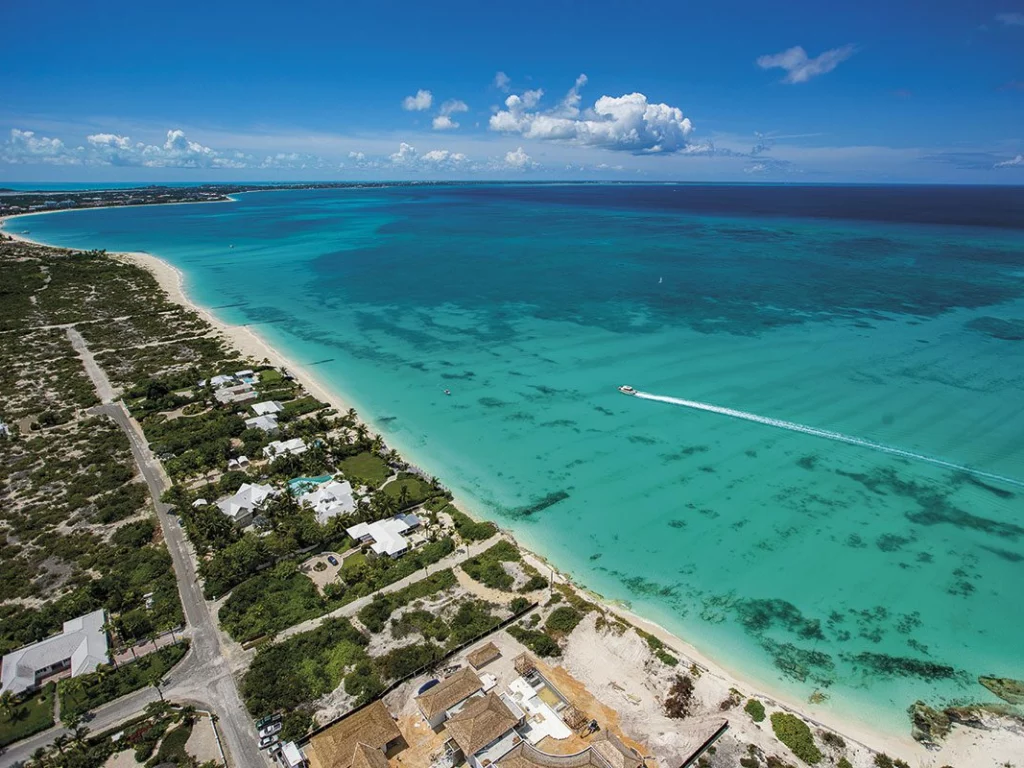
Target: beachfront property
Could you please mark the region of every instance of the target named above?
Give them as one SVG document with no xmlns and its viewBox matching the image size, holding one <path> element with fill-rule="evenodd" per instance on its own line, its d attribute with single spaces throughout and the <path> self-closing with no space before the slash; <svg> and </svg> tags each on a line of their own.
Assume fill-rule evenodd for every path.
<svg viewBox="0 0 1024 768">
<path fill-rule="evenodd" d="M 238 384 L 239 385 L 221 387 L 214 392 L 214 396 L 217 401 L 222 404 L 227 404 L 246 401 L 254 399 L 259 395 L 249 383 Z"/>
<path fill-rule="evenodd" d="M 522 740 L 495 763 L 502 768 L 602 768 L 641 768 L 644 764 L 642 757 L 634 750 L 628 747 L 610 731 L 603 730 L 591 737 L 589 745 L 579 752 L 569 755 L 551 755 L 542 751 L 528 742 Z"/>
<path fill-rule="evenodd" d="M 276 415 L 268 414 L 262 414 L 245 420 L 245 426 L 249 429 L 258 429 L 269 433 L 273 433 L 277 431 L 279 427 Z"/>
<path fill-rule="evenodd" d="M 254 513 L 272 496 L 278 492 L 271 486 L 267 485 L 244 483 L 235 494 L 217 502 L 217 507 L 237 524 L 244 527 L 252 523 Z"/>
<path fill-rule="evenodd" d="M 236 380 L 234 376 L 229 374 L 224 374 L 220 375 L 214 376 L 207 382 L 205 379 L 198 382 L 198 386 L 204 386 L 208 383 L 212 388 L 216 389 L 236 384 Z"/>
<path fill-rule="evenodd" d="M 350 515 L 355 511 L 356 505 L 351 484 L 347 481 L 341 482 L 331 480 L 317 486 L 313 489 L 298 496 L 298 502 L 308 505 L 314 510 L 317 519 L 320 524 L 326 524 L 330 519 L 342 515 Z"/>
<path fill-rule="evenodd" d="M 284 406 L 280 402 L 274 401 L 263 401 L 265 402 L 256 403 L 251 406 L 252 410 L 257 416 L 274 415 L 280 413 L 284 410 Z"/>
<path fill-rule="evenodd" d="M 388 763 L 385 752 L 401 743 L 402 734 L 382 701 L 377 700 L 352 714 L 318 737 L 317 749 L 309 756 L 311 768 L 387 768 Z"/>
<path fill-rule="evenodd" d="M 70 670 L 71 677 L 93 672 L 102 664 L 108 663 L 108 643 L 105 627 L 106 613 L 101 609 L 65 622 L 62 633 L 6 654 L 3 658 L 0 670 L 0 692 L 18 695 L 39 687 L 46 679 Z"/>
<path fill-rule="evenodd" d="M 308 447 L 302 438 L 296 437 L 285 441 L 275 440 L 263 448 L 264 457 L 272 459 L 277 456 L 286 455 L 299 455 L 308 450 Z"/>
<path fill-rule="evenodd" d="M 432 729 L 437 730 L 471 698 L 483 694 L 483 683 L 478 675 L 468 666 L 456 672 L 449 677 L 425 691 L 416 697 L 416 703 L 420 712 Z"/>
<path fill-rule="evenodd" d="M 359 523 L 347 529 L 348 535 L 364 546 L 368 546 L 375 555 L 384 555 L 394 558 L 398 557 L 408 551 L 413 546 L 408 535 L 422 524 L 420 520 L 415 514 L 407 513 L 395 515 L 391 518 L 370 523 Z"/>
</svg>

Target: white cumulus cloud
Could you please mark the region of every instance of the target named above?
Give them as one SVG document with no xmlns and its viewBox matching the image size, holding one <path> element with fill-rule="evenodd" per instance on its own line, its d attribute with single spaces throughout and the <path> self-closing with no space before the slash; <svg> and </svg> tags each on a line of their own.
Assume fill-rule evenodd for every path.
<svg viewBox="0 0 1024 768">
<path fill-rule="evenodd" d="M 507 166 L 519 170 L 523 170 L 534 167 L 536 164 L 529 155 L 524 151 L 522 147 L 518 147 L 516 150 L 507 152 L 504 159 Z"/>
<path fill-rule="evenodd" d="M 42 163 L 54 165 L 75 165 L 81 163 L 80 153 L 73 149 L 68 148 L 60 139 L 38 136 L 32 131 L 13 129 L 10 132 L 10 139 L 0 147 L 0 157 L 5 162 L 14 164 L 31 163 Z"/>
<path fill-rule="evenodd" d="M 804 83 L 817 76 L 830 72 L 856 52 L 854 44 L 848 44 L 825 52 L 814 58 L 810 58 L 804 48 L 796 46 L 780 53 L 762 56 L 757 59 L 757 64 L 763 69 L 781 68 L 788 73 L 782 82 L 791 84 Z"/>
<path fill-rule="evenodd" d="M 685 117 L 680 109 L 663 103 L 651 103 L 643 93 L 632 93 L 617 97 L 603 96 L 594 103 L 593 107 L 581 112 L 578 105 L 580 101 L 579 90 L 587 81 L 582 74 L 567 95 L 556 108 L 548 112 L 532 111 L 525 96 L 510 95 L 506 100 L 505 107 L 490 117 L 489 128 L 494 131 L 519 134 L 528 139 L 562 141 L 587 146 L 638 153 L 671 153 L 686 150 L 688 138 L 693 129 L 691 121 Z M 535 105 L 539 97 L 529 99 Z"/>
<path fill-rule="evenodd" d="M 429 169 L 435 170 L 460 168 L 468 165 L 469 159 L 465 154 L 442 149 L 435 149 L 421 154 L 411 145 L 405 142 L 401 142 L 398 151 L 388 156 L 392 165 L 412 170 Z"/>
<path fill-rule="evenodd" d="M 407 111 L 423 111 L 428 109 L 432 106 L 433 100 L 432 92 L 424 89 L 419 89 L 415 95 L 405 97 L 402 103 L 403 109 Z"/>
<path fill-rule="evenodd" d="M 441 104 L 438 115 L 433 118 L 432 126 L 435 130 L 451 130 L 459 127 L 459 123 L 452 119 L 451 115 L 455 113 L 467 112 L 469 109 L 465 102 L 455 99 L 450 99 Z"/>
<path fill-rule="evenodd" d="M 994 165 L 995 168 L 1007 167 L 1024 166 L 1024 155 L 1018 153 L 1015 157 L 1005 161 L 999 162 Z"/>
</svg>

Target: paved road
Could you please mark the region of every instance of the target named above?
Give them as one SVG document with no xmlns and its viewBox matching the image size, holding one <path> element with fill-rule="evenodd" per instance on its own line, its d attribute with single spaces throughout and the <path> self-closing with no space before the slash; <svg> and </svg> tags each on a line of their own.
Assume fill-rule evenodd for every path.
<svg viewBox="0 0 1024 768">
<path fill-rule="evenodd" d="M 84 339 L 79 331 L 72 326 L 68 326 L 65 331 L 74 349 L 79 355 L 83 362 L 86 370 L 95 387 L 100 398 L 103 403 L 110 403 L 114 397 L 114 389 L 105 373 L 96 362 Z"/>
<path fill-rule="evenodd" d="M 184 533 L 177 521 L 168 512 L 169 507 L 159 500 L 169 484 L 161 466 L 149 450 L 148 443 L 121 402 L 95 407 L 92 412 L 109 414 L 128 435 L 136 462 L 149 488 L 173 563 L 187 624 L 190 629 L 192 648 L 188 658 L 171 675 L 165 695 L 171 699 L 193 702 L 218 715 L 221 733 L 230 762 L 242 768 L 256 768 L 270 764 L 258 748 L 256 730 L 242 701 L 236 683 L 222 654 L 217 628 L 205 601 L 186 545 Z"/>
</svg>

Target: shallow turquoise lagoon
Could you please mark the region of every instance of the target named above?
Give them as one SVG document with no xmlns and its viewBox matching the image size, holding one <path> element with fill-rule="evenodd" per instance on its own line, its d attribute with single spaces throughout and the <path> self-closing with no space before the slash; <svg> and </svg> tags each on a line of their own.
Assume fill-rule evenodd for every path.
<svg viewBox="0 0 1024 768">
<path fill-rule="evenodd" d="M 74 212 L 15 220 L 9 227 L 53 244 L 153 252 L 184 270 L 190 295 L 229 322 L 247 323 L 354 403 L 393 444 L 580 582 L 670 628 L 722 663 L 795 699 L 819 690 L 830 696 L 825 705 L 895 731 L 906 731 L 908 703 L 992 698 L 974 680 L 987 672 L 1024 679 L 1022 588 L 1024 584 L 1024 486 L 1024 399 L 1024 207 L 1012 191 L 1002 211 L 966 190 L 958 201 L 925 191 L 822 188 L 800 196 L 781 188 L 466 186 L 246 194 L 237 203 Z M 765 425 L 618 394 L 620 384 L 848 434 L 1004 477 L 1003 481 Z"/>
</svg>

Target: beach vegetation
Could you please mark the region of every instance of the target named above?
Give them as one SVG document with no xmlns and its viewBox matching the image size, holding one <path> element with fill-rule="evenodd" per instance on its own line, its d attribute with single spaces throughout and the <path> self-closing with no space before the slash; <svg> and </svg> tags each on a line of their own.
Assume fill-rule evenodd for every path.
<svg viewBox="0 0 1024 768">
<path fill-rule="evenodd" d="M 846 748 L 846 743 L 842 736 L 834 732 L 825 730 L 822 730 L 818 732 L 823 744 L 838 750 L 842 750 Z"/>
<path fill-rule="evenodd" d="M 442 591 L 455 587 L 457 583 L 454 573 L 449 568 L 430 575 L 402 589 L 389 593 L 376 594 L 372 601 L 361 609 L 357 615 L 361 623 L 371 632 L 378 633 L 384 630 L 390 617 L 395 610 L 418 599 L 432 596 Z"/>
<path fill-rule="evenodd" d="M 507 540 L 501 540 L 483 552 L 464 561 L 460 566 L 468 576 L 490 588 L 508 592 L 514 589 L 516 580 L 512 573 L 505 567 L 504 563 L 513 563 L 526 575 L 526 581 L 517 591 L 524 593 L 539 590 L 548 586 L 548 582 L 534 567 L 522 561 L 522 555 L 516 546 Z"/>
<path fill-rule="evenodd" d="M 744 710 L 752 719 L 755 722 L 761 722 L 765 720 L 766 716 L 766 711 L 763 703 L 756 699 L 750 698 L 746 703 Z"/>
<path fill-rule="evenodd" d="M 237 585 L 219 610 L 219 619 L 222 626 L 232 638 L 240 642 L 249 642 L 265 635 L 270 635 L 298 623 L 321 615 L 329 610 L 329 604 L 309 578 L 297 570 L 294 561 L 288 560 Z"/>
<path fill-rule="evenodd" d="M 508 633 L 515 639 L 539 657 L 552 657 L 561 655 L 561 649 L 557 641 L 545 632 L 527 628 L 519 624 L 512 624 L 507 629 Z"/>
<path fill-rule="evenodd" d="M 245 704 L 255 718 L 276 712 L 294 710 L 335 689 L 349 673 L 354 672 L 358 664 L 370 660 L 366 652 L 367 638 L 345 618 L 326 619 L 318 628 L 291 637 L 279 643 L 262 645 L 242 680 L 241 691 Z M 371 689 L 365 686 L 364 694 Z M 376 693 L 382 686 L 376 685 Z M 370 672 L 365 677 L 373 677 Z"/>
<path fill-rule="evenodd" d="M 574 608 L 569 606 L 561 606 L 554 609 L 548 617 L 545 626 L 546 630 L 554 636 L 567 635 L 573 631 L 583 618 L 583 614 L 578 611 Z"/>
<path fill-rule="evenodd" d="M 668 666 L 673 667 L 679 665 L 679 659 L 663 649 L 660 649 L 654 652 L 655 656 L 663 663 Z"/>
<path fill-rule="evenodd" d="M 452 519 L 456 532 L 464 542 L 485 541 L 495 535 L 498 530 L 494 523 L 487 521 L 475 521 L 452 505 L 448 504 L 441 511 L 449 515 Z"/>
<path fill-rule="evenodd" d="M 853 768 L 853 766 L 849 759 L 842 755 L 838 760 L 836 764 L 837 768 Z"/>
<path fill-rule="evenodd" d="M 816 764 L 822 760 L 823 755 L 815 743 L 811 730 L 803 720 L 791 713 L 775 712 L 770 717 L 773 730 L 777 738 L 791 750 L 799 759 L 808 764 Z"/>
<path fill-rule="evenodd" d="M 676 719 L 684 719 L 690 715 L 693 702 L 694 688 L 694 681 L 688 674 L 676 675 L 665 700 L 664 705 L 665 714 L 669 717 Z"/>
</svg>

